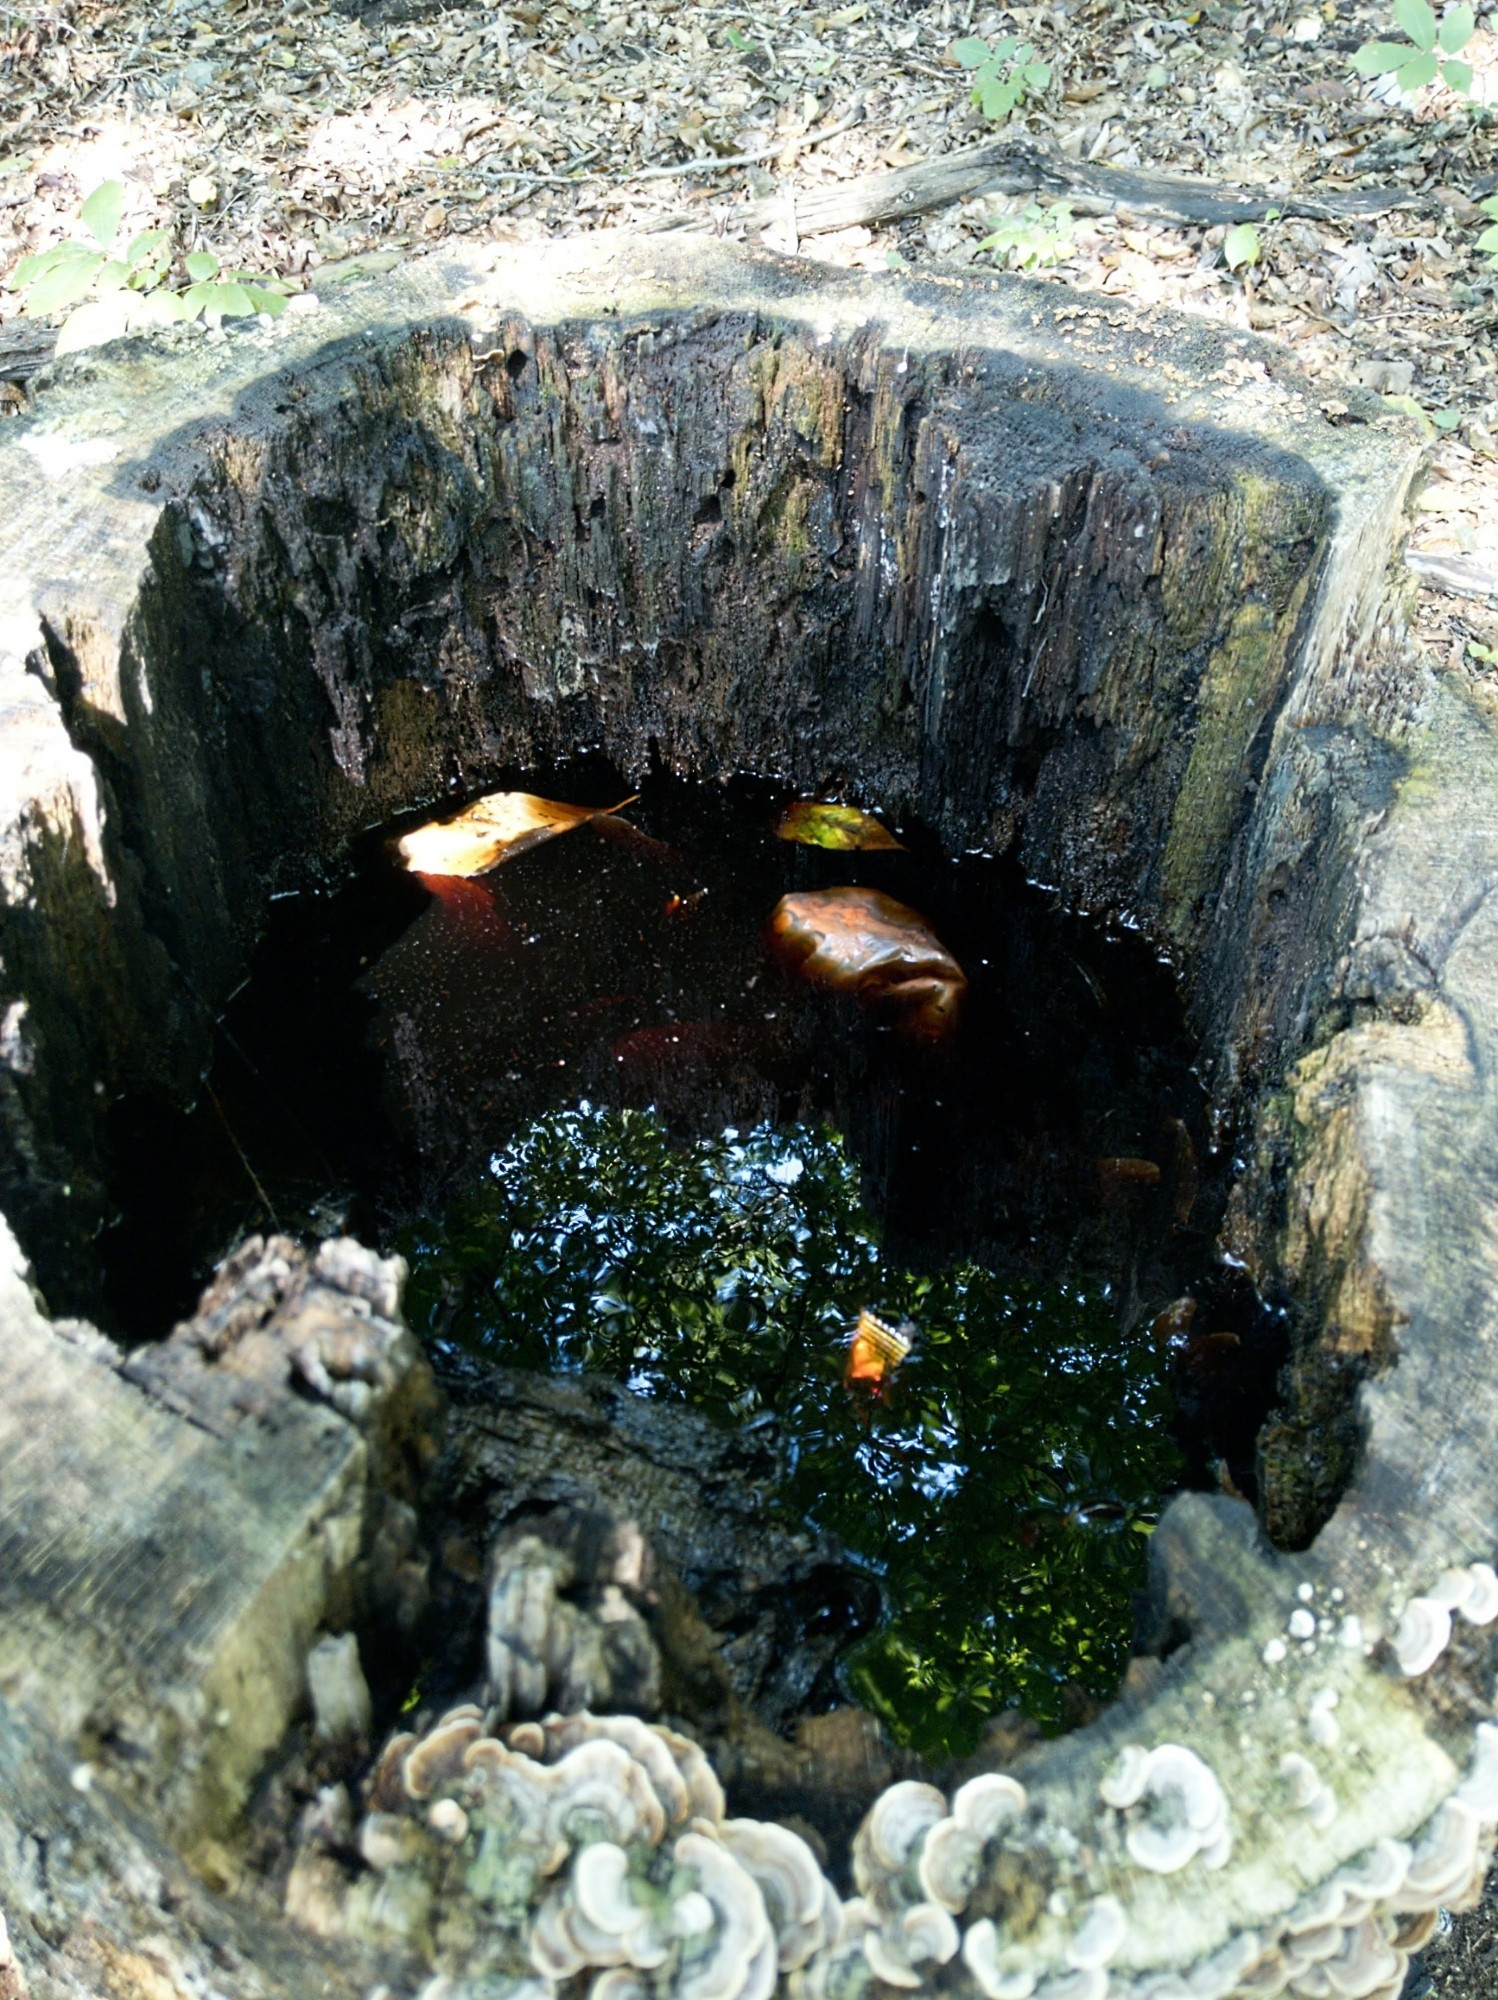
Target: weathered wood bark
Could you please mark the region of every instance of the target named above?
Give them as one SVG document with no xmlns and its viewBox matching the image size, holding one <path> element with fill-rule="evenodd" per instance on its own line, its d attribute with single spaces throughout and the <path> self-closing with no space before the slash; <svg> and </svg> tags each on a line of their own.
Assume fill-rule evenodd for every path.
<svg viewBox="0 0 1498 2000">
<path fill-rule="evenodd" d="M 1230 872 L 1278 711 L 1295 681 L 1367 620 L 1415 450 L 1371 398 L 1335 427 L 1268 349 L 1231 335 L 1002 279 L 865 282 L 701 245 L 652 240 L 592 274 L 574 252 L 491 271 L 434 260 L 368 296 L 211 348 L 181 342 L 149 361 L 72 365 L 6 443 L 14 558 L 3 589 L 15 660 L 5 732 L 19 805 L 10 825 L 4 962 L 16 1057 L 1 1075 L 12 1133 L 3 1196 L 55 1302 L 87 1308 L 86 1249 L 101 1209 L 102 1117 L 119 1089 L 185 1086 L 271 891 L 336 866 L 353 832 L 388 813 L 594 743 L 631 778 L 657 761 L 705 775 L 778 770 L 811 787 L 848 778 L 928 821 L 952 848 L 1019 842 L 1027 868 L 1084 904 L 1139 912 L 1194 965 L 1225 957 L 1194 989 L 1215 1061 L 1254 1050 L 1229 1017 L 1260 1007 L 1270 1048 L 1297 1007 L 1293 936 L 1247 985 L 1239 980 L 1248 878 Z M 345 341 L 368 312 L 420 323 Z"/>
<path fill-rule="evenodd" d="M 988 1834 L 958 1905 L 966 1953 L 917 1974 L 927 1990 L 1154 1996 L 1278 1991 L 1330 1950 L 1348 1993 L 1393 1990 L 1395 1915 L 1461 1893 L 1498 1818 L 1498 1743 L 1474 1730 L 1489 1701 L 1498 1493 L 1491 1453 L 1498 1320 L 1486 1274 L 1498 1144 L 1498 942 L 1487 919 L 1495 729 L 1461 686 L 1429 682 L 1378 621 L 1414 451 L 1401 427 L 1356 395 L 1334 425 L 1290 368 L 1258 343 L 1013 281 L 892 279 L 878 289 L 763 258 L 659 240 L 424 264 L 307 322 L 194 348 L 134 349 L 66 367 L 3 444 L 9 551 L 0 572 L 1 751 L 13 776 L 1 852 L 10 1202 L 53 1286 L 84 1285 L 98 1102 L 133 1080 L 189 1078 L 271 889 L 335 867 L 354 831 L 391 811 L 594 742 L 630 774 L 656 760 L 707 776 L 773 768 L 810 787 L 841 781 L 927 819 L 952 846 L 1007 844 L 1077 903 L 1129 913 L 1178 954 L 1221 1095 L 1260 1100 L 1258 1151 L 1235 1225 L 1237 1248 L 1299 1300 L 1298 1352 L 1283 1432 L 1265 1444 L 1272 1519 L 1303 1554 L 1274 1554 L 1238 1504 L 1186 1497 L 1159 1530 L 1153 1652 L 1103 1723 L 1025 1757 L 1026 1810 Z M 898 1944 L 905 1891 L 875 1894 L 882 1945 L 852 1944 L 851 1993 Z M 1175 1744 L 1192 1754 L 1140 1794 L 1114 1758 Z M 1164 1874 L 1154 1833 L 1202 1838 Z M 1104 1906 L 1111 1972 L 1080 1918 Z"/>
</svg>

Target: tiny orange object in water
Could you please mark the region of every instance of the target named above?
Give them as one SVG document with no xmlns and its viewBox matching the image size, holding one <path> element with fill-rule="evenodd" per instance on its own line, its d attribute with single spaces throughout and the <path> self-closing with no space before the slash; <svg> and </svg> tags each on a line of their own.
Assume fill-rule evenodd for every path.
<svg viewBox="0 0 1498 2000">
<path fill-rule="evenodd" d="M 844 1379 L 845 1386 L 863 1382 L 876 1390 L 884 1384 L 911 1352 L 915 1330 L 914 1323 L 906 1319 L 892 1325 L 865 1307 L 860 1312 L 850 1340 Z"/>
</svg>

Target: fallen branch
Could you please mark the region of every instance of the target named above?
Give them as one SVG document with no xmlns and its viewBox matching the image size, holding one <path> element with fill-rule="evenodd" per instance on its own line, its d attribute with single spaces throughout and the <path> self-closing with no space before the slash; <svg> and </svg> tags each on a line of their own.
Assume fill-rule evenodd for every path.
<svg viewBox="0 0 1498 2000">
<path fill-rule="evenodd" d="M 932 211 L 976 192 L 1041 193 L 1067 198 L 1077 207 L 1090 212 L 1126 211 L 1142 219 L 1203 225 L 1261 221 L 1272 208 L 1284 215 L 1341 222 L 1373 218 L 1399 206 L 1424 205 L 1427 198 L 1404 188 L 1276 195 L 1234 189 L 1196 178 L 1152 174 L 1089 162 L 1075 162 L 1031 139 L 1018 136 L 831 186 L 796 191 L 796 231 L 801 238 L 858 225 L 874 225 Z M 742 217 L 752 232 L 785 222 L 787 200 L 783 192 L 751 206 Z"/>
<path fill-rule="evenodd" d="M 1405 565 L 1425 585 L 1449 594 L 1498 601 L 1498 575 L 1465 557 L 1450 555 L 1431 555 L 1416 551 L 1406 551 Z"/>
</svg>

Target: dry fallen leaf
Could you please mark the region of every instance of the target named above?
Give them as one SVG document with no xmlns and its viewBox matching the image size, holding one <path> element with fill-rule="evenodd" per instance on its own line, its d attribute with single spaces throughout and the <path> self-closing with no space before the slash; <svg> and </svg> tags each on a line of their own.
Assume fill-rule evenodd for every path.
<svg viewBox="0 0 1498 2000">
<path fill-rule="evenodd" d="M 776 954 L 810 984 L 831 991 L 853 993 L 865 1008 L 915 1040 L 940 1041 L 955 1028 L 967 985 L 965 973 L 918 913 L 879 891 L 856 887 L 787 895 L 777 904 L 770 921 L 769 940 Z"/>
<path fill-rule="evenodd" d="M 413 872 L 432 876 L 469 877 L 480 875 L 536 845 L 583 824 L 618 811 L 634 800 L 628 799 L 611 808 L 585 808 L 521 792 L 498 792 L 485 795 L 453 818 L 430 821 L 399 838 L 396 848 L 405 866 Z"/>
<path fill-rule="evenodd" d="M 855 808 L 834 803 L 802 800 L 788 805 L 773 829 L 777 837 L 784 840 L 831 850 L 903 850 L 903 845 L 879 821 Z"/>
</svg>

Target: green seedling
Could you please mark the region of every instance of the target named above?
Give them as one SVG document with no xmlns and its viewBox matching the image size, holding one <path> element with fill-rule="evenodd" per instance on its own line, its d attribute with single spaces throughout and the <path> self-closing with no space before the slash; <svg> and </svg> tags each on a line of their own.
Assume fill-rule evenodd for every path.
<svg viewBox="0 0 1498 2000">
<path fill-rule="evenodd" d="M 1032 201 L 1020 213 L 1001 222 L 979 245 L 979 249 L 993 251 L 995 261 L 1010 268 L 1027 270 L 1057 265 L 1069 254 L 1074 245 L 1075 225 L 1069 204 L 1057 203 L 1045 211 Z"/>
<path fill-rule="evenodd" d="M 1465 2 L 1447 7 L 1439 22 L 1428 0 L 1394 0 L 1393 14 L 1396 25 L 1408 39 L 1403 41 L 1374 41 L 1360 46 L 1352 61 L 1360 74 L 1371 77 L 1393 74 L 1399 89 L 1413 94 L 1440 78 L 1454 92 L 1469 95 L 1474 77 L 1469 63 L 1456 59 L 1471 38 L 1475 28 L 1474 10 Z"/>
<path fill-rule="evenodd" d="M 974 71 L 971 99 L 993 123 L 1004 122 L 1016 108 L 1048 87 L 1052 74 L 1051 65 L 1034 60 L 1034 45 L 1007 34 L 992 44 L 976 36 L 955 41 L 950 53 L 963 68 Z"/>
<path fill-rule="evenodd" d="M 116 250 L 126 190 L 120 181 L 106 181 L 83 202 L 77 218 L 87 238 L 72 238 L 46 252 L 22 258 L 8 283 L 21 294 L 21 312 L 34 319 L 65 315 L 55 350 L 61 355 L 155 326 L 188 321 L 210 312 L 227 317 L 282 313 L 293 286 L 279 279 L 240 273 L 222 274 L 217 257 L 207 251 L 190 252 L 183 261 L 188 284 L 180 288 L 166 282 L 173 258 L 170 235 L 161 229 L 144 231 Z"/>
</svg>

